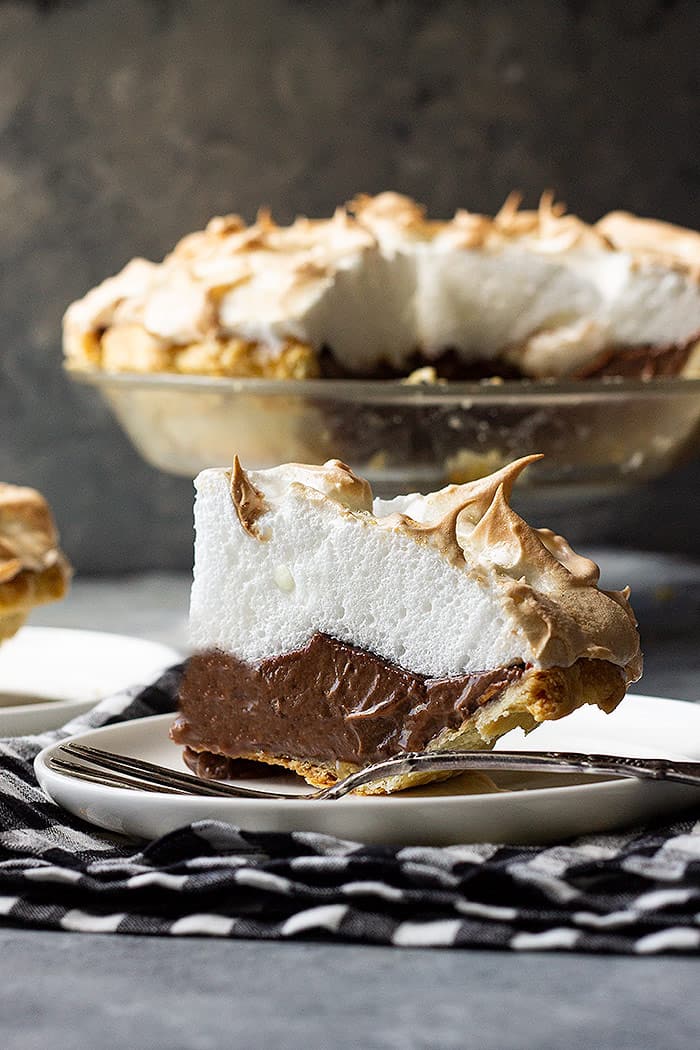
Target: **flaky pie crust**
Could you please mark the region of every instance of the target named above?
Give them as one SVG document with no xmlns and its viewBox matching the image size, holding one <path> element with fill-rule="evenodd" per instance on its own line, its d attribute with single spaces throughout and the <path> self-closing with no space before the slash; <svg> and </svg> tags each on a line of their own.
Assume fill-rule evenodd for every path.
<svg viewBox="0 0 700 1050">
<path fill-rule="evenodd" d="M 71 568 L 58 543 L 58 535 L 50 509 L 44 497 L 34 489 L 0 482 L 0 641 L 11 637 L 22 625 L 33 607 L 62 598 L 66 593 L 71 575 Z"/>
</svg>

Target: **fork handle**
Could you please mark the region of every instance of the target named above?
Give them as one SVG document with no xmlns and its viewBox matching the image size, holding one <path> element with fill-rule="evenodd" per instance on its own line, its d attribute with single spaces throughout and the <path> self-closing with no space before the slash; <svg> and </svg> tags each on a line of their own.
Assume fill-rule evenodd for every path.
<svg viewBox="0 0 700 1050">
<path fill-rule="evenodd" d="M 357 788 L 384 778 L 418 772 L 454 772 L 471 770 L 503 770 L 545 772 L 579 772 L 633 778 L 664 780 L 700 787 L 700 762 L 671 760 L 658 758 L 637 758 L 568 752 L 475 751 L 438 751 L 434 752 L 410 753 L 375 764 L 359 771 L 323 793 L 324 798 L 337 798 Z"/>
</svg>

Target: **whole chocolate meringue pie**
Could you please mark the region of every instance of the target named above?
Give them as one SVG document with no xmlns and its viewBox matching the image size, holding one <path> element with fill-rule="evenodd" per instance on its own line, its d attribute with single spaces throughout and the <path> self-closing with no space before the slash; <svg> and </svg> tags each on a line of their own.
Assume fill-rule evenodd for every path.
<svg viewBox="0 0 700 1050">
<path fill-rule="evenodd" d="M 185 237 L 159 265 L 138 258 L 68 308 L 64 322 L 64 348 L 69 368 L 289 379 L 406 376 L 422 366 L 435 368 L 437 378 L 457 379 L 623 376 L 694 375 L 700 372 L 700 233 L 614 211 L 592 226 L 569 214 L 545 192 L 537 210 L 520 210 L 520 196 L 512 194 L 494 218 L 460 209 L 448 222 L 430 219 L 422 206 L 397 193 L 358 197 L 328 219 L 299 218 L 290 226 L 278 226 L 264 210 L 250 227 L 237 216 L 213 218 L 205 230 Z"/>
</svg>

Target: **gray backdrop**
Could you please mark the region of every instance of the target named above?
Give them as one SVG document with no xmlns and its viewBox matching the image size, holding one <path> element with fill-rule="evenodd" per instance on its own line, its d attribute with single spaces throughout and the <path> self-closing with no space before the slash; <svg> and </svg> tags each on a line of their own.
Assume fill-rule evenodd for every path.
<svg viewBox="0 0 700 1050">
<path fill-rule="evenodd" d="M 284 221 L 299 212 L 325 213 L 355 192 L 394 188 L 422 198 L 439 215 L 463 204 L 477 210 L 495 210 L 513 186 L 524 189 L 531 204 L 548 185 L 588 220 L 618 205 L 696 227 L 698 222 L 698 2 L 600 2 L 378 2 L 140 0 L 42 3 L 0 2 L 0 478 L 38 485 L 52 499 L 70 556 L 83 571 L 190 566 L 190 483 L 160 475 L 140 461 L 94 392 L 69 383 L 61 373 L 60 319 L 66 304 L 137 254 L 159 259 L 178 238 L 216 213 L 237 210 L 250 219 L 263 201 Z M 613 541 L 697 552 L 696 465 L 609 508 L 598 508 L 564 526 L 583 542 Z"/>
</svg>

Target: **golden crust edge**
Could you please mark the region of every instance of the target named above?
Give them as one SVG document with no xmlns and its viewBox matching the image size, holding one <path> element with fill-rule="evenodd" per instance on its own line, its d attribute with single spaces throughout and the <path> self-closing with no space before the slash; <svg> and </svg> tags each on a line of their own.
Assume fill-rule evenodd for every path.
<svg viewBox="0 0 700 1050">
<path fill-rule="evenodd" d="M 42 571 L 23 570 L 11 579 L 0 584 L 0 618 L 20 613 L 28 613 L 33 607 L 61 599 L 67 593 L 71 572 L 67 560 L 60 554 L 55 563 Z"/>
<path fill-rule="evenodd" d="M 7 614 L 0 614 L 0 642 L 7 641 L 16 634 L 26 621 L 29 610 Z"/>
<path fill-rule="evenodd" d="M 237 378 L 268 378 L 294 380 L 317 378 L 320 374 L 318 354 L 308 343 L 287 339 L 278 348 L 236 337 L 215 336 L 183 345 L 171 343 L 154 336 L 142 325 L 131 323 L 109 326 L 101 335 L 95 332 L 65 333 L 65 362 L 68 370 L 93 372 L 98 371 L 155 374 L 203 375 Z"/>
</svg>

